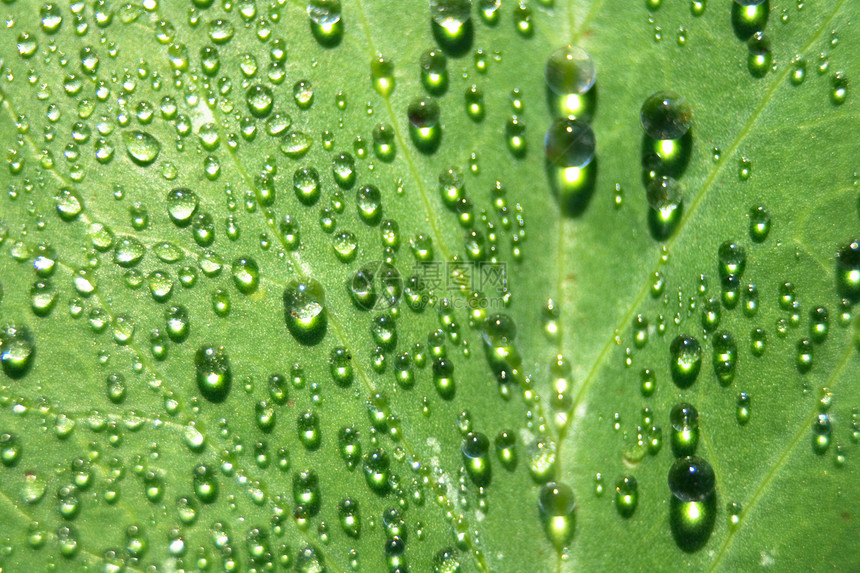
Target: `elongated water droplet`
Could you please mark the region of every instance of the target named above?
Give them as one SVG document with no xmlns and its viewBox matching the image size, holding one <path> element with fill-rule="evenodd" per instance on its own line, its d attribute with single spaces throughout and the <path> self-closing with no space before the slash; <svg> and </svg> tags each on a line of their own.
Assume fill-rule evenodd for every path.
<svg viewBox="0 0 860 573">
<path fill-rule="evenodd" d="M 853 303 L 860 301 L 860 239 L 849 242 L 838 250 L 836 257 L 836 281 L 839 294 Z"/>
<path fill-rule="evenodd" d="M 674 453 L 678 457 L 694 454 L 698 443 L 699 434 L 698 417 L 698 412 L 695 407 L 687 403 L 679 403 L 674 406 L 670 413 L 670 422 L 673 430 L 671 438 L 672 448 Z"/>
<path fill-rule="evenodd" d="M 470 477 L 477 486 L 482 487 L 486 487 L 490 483 L 492 475 L 489 452 L 490 443 L 488 438 L 484 434 L 477 432 L 469 432 L 462 443 L 461 450 L 464 464 Z"/>
<path fill-rule="evenodd" d="M 224 349 L 211 346 L 202 346 L 195 354 L 196 381 L 201 394 L 208 400 L 214 402 L 221 402 L 225 400 L 229 393 L 232 381 L 232 374 L 229 359 Z"/>
<path fill-rule="evenodd" d="M 670 369 L 673 379 L 678 386 L 682 388 L 688 388 L 696 379 L 701 367 L 701 346 L 696 338 L 688 335 L 679 335 L 673 341 L 670 347 Z"/>
<path fill-rule="evenodd" d="M 616 508 L 621 516 L 627 518 L 633 515 L 638 504 L 638 483 L 634 476 L 622 476 L 617 482 L 615 489 L 615 502 Z"/>
<path fill-rule="evenodd" d="M 538 498 L 538 504 L 545 530 L 548 537 L 558 551 L 562 552 L 572 538 L 574 527 L 575 500 L 573 492 L 567 484 L 559 482 L 549 482 L 541 486 Z"/>
<path fill-rule="evenodd" d="M 7 324 L 0 329 L 0 363 L 5 374 L 11 378 L 20 378 L 26 374 L 33 365 L 36 349 L 34 336 L 28 326 L 20 324 Z"/>
</svg>

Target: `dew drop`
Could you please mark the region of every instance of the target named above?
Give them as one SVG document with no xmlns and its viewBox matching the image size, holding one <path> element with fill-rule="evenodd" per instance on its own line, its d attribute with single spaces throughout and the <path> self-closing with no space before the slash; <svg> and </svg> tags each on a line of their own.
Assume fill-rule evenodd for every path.
<svg viewBox="0 0 860 573">
<path fill-rule="evenodd" d="M 442 28 L 451 39 L 457 39 L 463 32 L 464 26 L 470 19 L 472 5 L 471 0 L 430 0 L 430 10 L 431 18 L 434 24 Z"/>
<path fill-rule="evenodd" d="M 214 502 L 218 495 L 219 485 L 215 473 L 209 466 L 201 464 L 195 467 L 192 474 L 193 487 L 195 494 L 200 501 L 207 504 Z"/>
<path fill-rule="evenodd" d="M 178 226 L 183 227 L 189 225 L 198 208 L 199 201 L 196 194 L 192 190 L 185 188 L 176 188 L 169 192 L 167 198 L 167 208 L 170 219 Z"/>
<path fill-rule="evenodd" d="M 714 371 L 720 383 L 725 386 L 731 383 L 735 376 L 735 371 L 737 366 L 738 356 L 737 346 L 731 334 L 726 332 L 722 332 L 715 337 L 713 341 L 713 363 Z"/>
<path fill-rule="evenodd" d="M 160 153 L 161 145 L 157 139 L 149 133 L 137 130 L 123 132 L 123 140 L 125 144 L 128 155 L 135 163 L 141 166 L 147 166 L 154 162 Z"/>
<path fill-rule="evenodd" d="M 703 501 L 714 494 L 716 482 L 714 471 L 707 461 L 697 456 L 686 456 L 675 461 L 669 471 L 668 478 L 669 487 L 673 495 L 682 502 Z"/>
<path fill-rule="evenodd" d="M 232 380 L 232 374 L 229 359 L 224 349 L 211 346 L 201 346 L 195 354 L 195 364 L 197 385 L 202 395 L 211 402 L 223 402 L 229 394 Z"/>
<path fill-rule="evenodd" d="M 696 379 L 701 367 L 701 346 L 696 338 L 688 335 L 679 335 L 672 342 L 670 348 L 670 369 L 674 381 L 680 388 L 688 388 Z"/>
<path fill-rule="evenodd" d="M 16 379 L 20 378 L 28 372 L 33 364 L 36 349 L 34 336 L 28 326 L 19 324 L 7 324 L 0 329 L 0 363 L 5 374 L 11 378 Z"/>
<path fill-rule="evenodd" d="M 258 289 L 260 277 L 259 276 L 259 267 L 253 258 L 238 258 L 233 263 L 231 267 L 231 271 L 233 282 L 236 287 L 242 294 L 249 295 L 253 293 Z"/>
<path fill-rule="evenodd" d="M 751 408 L 750 410 L 751 401 L 750 396 L 744 392 L 738 394 L 736 402 L 736 419 L 740 425 L 745 425 L 749 422 L 751 414 Z"/>
<path fill-rule="evenodd" d="M 856 239 L 846 244 L 839 249 L 836 255 L 836 279 L 837 289 L 840 295 L 853 303 L 860 301 L 860 239 Z"/>
<path fill-rule="evenodd" d="M 596 144 L 594 134 L 590 126 L 583 121 L 576 119 L 558 119 L 549 127 L 544 140 L 544 145 L 547 158 L 552 165 L 562 170 L 575 169 L 581 169 L 590 163 L 594 158 Z"/>
<path fill-rule="evenodd" d="M 422 54 L 420 61 L 420 77 L 425 90 L 432 95 L 437 96 L 444 94 L 447 89 L 449 82 L 449 78 L 447 68 L 447 58 L 441 51 L 434 49 L 430 49 Z"/>
<path fill-rule="evenodd" d="M 589 90 L 594 83 L 596 76 L 594 61 L 588 53 L 576 46 L 567 46 L 557 50 L 549 57 L 545 66 L 544 76 L 547 86 L 556 94 L 560 96 L 567 96 L 573 94 L 583 94 Z"/>
<path fill-rule="evenodd" d="M 561 552 L 571 540 L 574 529 L 574 514 L 576 506 L 573 491 L 567 484 L 559 482 L 548 482 L 541 486 L 538 498 L 538 505 L 546 533 L 555 547 L 557 551 Z"/>
<path fill-rule="evenodd" d="M 469 432 L 462 443 L 461 450 L 464 464 L 468 474 L 474 483 L 480 487 L 486 487 L 490 483 L 492 474 L 491 469 L 489 451 L 490 443 L 488 438 L 484 434 L 477 432 Z"/>
<path fill-rule="evenodd" d="M 313 345 L 320 341 L 325 334 L 327 326 L 324 291 L 322 286 L 317 280 L 309 278 L 299 280 L 295 278 L 289 282 L 284 290 L 283 297 L 286 324 L 289 331 L 299 343 L 306 345 Z"/>
<path fill-rule="evenodd" d="M 817 415 L 813 423 L 812 430 L 812 441 L 813 451 L 819 455 L 823 455 L 828 449 L 831 442 L 832 426 L 829 415 L 822 413 Z"/>
<path fill-rule="evenodd" d="M 632 516 L 638 504 L 638 484 L 636 479 L 632 476 L 623 476 L 616 482 L 615 493 L 615 501 L 616 509 L 622 517 L 627 518 Z"/>
<path fill-rule="evenodd" d="M 640 122 L 646 135 L 656 140 L 676 140 L 681 138 L 689 131 L 692 121 L 692 108 L 684 97 L 672 91 L 659 91 L 648 97 L 643 104 L 640 113 Z"/>
<path fill-rule="evenodd" d="M 394 63 L 390 60 L 386 59 L 379 55 L 370 62 L 372 85 L 377 93 L 387 99 L 393 92 L 395 88 Z"/>
<path fill-rule="evenodd" d="M 770 231 L 771 225 L 771 219 L 769 211 L 761 204 L 750 209 L 750 225 L 749 234 L 753 241 L 760 243 L 766 239 Z"/>
<path fill-rule="evenodd" d="M 670 422 L 673 430 L 671 438 L 672 448 L 677 458 L 678 457 L 694 454 L 698 443 L 699 433 L 698 416 L 698 412 L 695 407 L 687 403 L 679 403 L 674 406 L 670 412 Z"/>
</svg>

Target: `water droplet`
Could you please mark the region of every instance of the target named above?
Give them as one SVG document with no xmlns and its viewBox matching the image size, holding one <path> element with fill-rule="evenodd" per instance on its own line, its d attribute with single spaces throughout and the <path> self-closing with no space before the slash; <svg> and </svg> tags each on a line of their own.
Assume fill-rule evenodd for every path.
<svg viewBox="0 0 860 573">
<path fill-rule="evenodd" d="M 466 89 L 465 96 L 464 96 L 466 112 L 470 119 L 477 122 L 482 120 L 485 115 L 485 109 L 483 92 L 477 85 L 473 85 Z"/>
<path fill-rule="evenodd" d="M 168 213 L 171 219 L 177 226 L 184 227 L 191 223 L 192 217 L 196 212 L 198 207 L 199 201 L 194 191 L 186 188 L 176 188 L 169 192 L 167 197 Z"/>
<path fill-rule="evenodd" d="M 382 215 L 381 193 L 378 188 L 372 185 L 365 185 L 360 188 L 356 195 L 356 204 L 359 216 L 361 220 L 370 225 L 376 225 L 380 222 Z"/>
<path fill-rule="evenodd" d="M 757 31 L 748 39 L 748 68 L 750 72 L 754 77 L 759 78 L 765 76 L 772 66 L 772 56 L 770 40 L 766 37 L 762 31 Z"/>
<path fill-rule="evenodd" d="M 308 410 L 299 416 L 297 420 L 297 430 L 299 440 L 308 451 L 313 451 L 319 448 L 321 441 L 321 434 L 319 420 L 317 416 L 312 412 Z"/>
<path fill-rule="evenodd" d="M 200 501 L 207 504 L 214 502 L 218 495 L 219 485 L 215 473 L 209 466 L 201 464 L 195 467 L 192 474 L 192 481 L 195 494 Z"/>
<path fill-rule="evenodd" d="M 437 149 L 441 139 L 441 126 L 439 125 L 440 111 L 438 103 L 432 98 L 416 98 L 407 106 L 407 115 L 410 126 L 410 134 L 413 142 L 419 150 L 425 153 L 431 153 Z"/>
<path fill-rule="evenodd" d="M 449 79 L 447 68 L 447 58 L 440 50 L 430 49 L 422 54 L 420 61 L 420 75 L 423 87 L 432 95 L 437 96 L 444 94 L 448 87 Z"/>
<path fill-rule="evenodd" d="M 764 30 L 767 22 L 770 10 L 769 4 L 764 0 L 736 0 L 732 6 L 731 17 L 732 23 L 736 36 L 740 39 L 746 41 L 757 32 Z"/>
<path fill-rule="evenodd" d="M 831 100 L 834 105 L 841 105 L 847 100 L 847 92 L 848 80 L 844 72 L 838 71 L 833 74 L 831 81 L 831 89 L 830 96 Z"/>
<path fill-rule="evenodd" d="M 719 262 L 718 269 L 721 276 L 735 275 L 739 276 L 742 275 L 745 268 L 746 256 L 745 249 L 741 246 L 730 241 L 726 241 L 719 246 L 718 253 Z"/>
<path fill-rule="evenodd" d="M 392 94 L 395 88 L 394 63 L 390 60 L 386 59 L 379 55 L 370 62 L 372 84 L 374 88 L 382 97 L 387 98 Z"/>
<path fill-rule="evenodd" d="M 750 211 L 750 228 L 749 233 L 753 241 L 760 243 L 766 239 L 770 231 L 771 223 L 771 218 L 767 209 L 761 205 L 753 207 Z"/>
<path fill-rule="evenodd" d="M 715 337 L 713 341 L 713 367 L 718 380 L 723 385 L 728 385 L 733 381 L 738 359 L 738 355 L 737 346 L 731 334 L 726 332 L 722 332 Z"/>
<path fill-rule="evenodd" d="M 829 447 L 831 442 L 832 426 L 829 415 L 821 413 L 816 416 L 812 429 L 812 442 L 813 450 L 816 454 L 821 455 L 825 453 Z"/>
<path fill-rule="evenodd" d="M 241 293 L 248 295 L 256 292 L 259 285 L 259 269 L 257 263 L 252 258 L 238 258 L 233 263 L 231 267 L 231 272 L 234 284 Z"/>
<path fill-rule="evenodd" d="M 528 38 L 534 35 L 534 28 L 532 20 L 532 10 L 525 1 L 521 1 L 515 6 L 513 16 L 515 29 L 523 38 Z"/>
<path fill-rule="evenodd" d="M 616 509 L 622 517 L 627 518 L 633 515 L 638 504 L 638 484 L 636 479 L 632 476 L 622 476 L 616 483 L 615 492 L 615 501 Z"/>
<path fill-rule="evenodd" d="M 670 368 L 673 379 L 678 386 L 682 388 L 687 388 L 696 380 L 701 366 L 701 346 L 696 338 L 688 335 L 679 335 L 672 342 L 670 348 Z"/>
<path fill-rule="evenodd" d="M 245 98 L 246 103 L 251 114 L 257 118 L 266 118 L 271 114 L 274 104 L 274 97 L 272 91 L 268 87 L 261 85 L 253 85 L 246 91 Z"/>
<path fill-rule="evenodd" d="M 697 456 L 686 456 L 675 461 L 669 471 L 668 478 L 669 487 L 673 495 L 682 502 L 703 501 L 714 494 L 716 482 L 714 471 L 707 461 Z"/>
<path fill-rule="evenodd" d="M 527 148 L 525 133 L 526 128 L 522 120 L 515 115 L 506 122 L 505 131 L 505 135 L 509 151 L 516 157 L 521 158 L 525 156 Z"/>
<path fill-rule="evenodd" d="M 202 395 L 208 400 L 214 402 L 223 402 L 229 393 L 232 380 L 232 374 L 229 359 L 224 349 L 211 346 L 201 346 L 195 354 L 195 364 L 197 385 Z"/>
<path fill-rule="evenodd" d="M 840 295 L 853 303 L 860 301 L 860 239 L 849 242 L 840 248 L 836 255 L 836 277 L 837 289 Z"/>
<path fill-rule="evenodd" d="M 0 329 L 0 363 L 6 375 L 14 379 L 20 378 L 26 374 L 32 366 L 35 354 L 35 339 L 29 327 L 25 325 L 7 324 Z"/>
<path fill-rule="evenodd" d="M 715 330 L 719 325 L 721 318 L 721 308 L 720 301 L 716 298 L 712 297 L 705 301 L 702 307 L 702 327 L 708 332 Z"/>
<path fill-rule="evenodd" d="M 739 170 L 738 172 L 740 181 L 745 181 L 749 179 L 751 175 L 752 165 L 751 160 L 744 156 L 742 156 L 739 161 Z"/>
<path fill-rule="evenodd" d="M 632 325 L 634 344 L 637 348 L 642 348 L 648 343 L 648 321 L 643 314 L 638 314 L 634 317 Z"/>
<path fill-rule="evenodd" d="M 389 491 L 390 465 L 390 460 L 387 454 L 380 448 L 369 453 L 364 460 L 364 474 L 367 485 L 375 492 L 382 495 Z"/>
<path fill-rule="evenodd" d="M 315 344 L 321 340 L 325 334 L 327 326 L 324 291 L 322 286 L 317 280 L 310 278 L 300 280 L 294 279 L 287 284 L 283 294 L 283 300 L 287 327 L 290 332 L 299 343 L 307 345 Z"/>
<path fill-rule="evenodd" d="M 791 61 L 791 70 L 789 78 L 791 83 L 796 86 L 801 85 L 805 80 L 807 68 L 807 61 L 803 56 L 798 54 Z"/>
<path fill-rule="evenodd" d="M 437 391 L 442 398 L 446 400 L 450 400 L 454 397 L 456 389 L 454 377 L 454 367 L 453 362 L 446 358 L 441 357 L 435 359 L 432 365 L 433 381 Z"/>
<path fill-rule="evenodd" d="M 160 153 L 161 145 L 155 137 L 146 132 L 135 130 L 123 132 L 123 140 L 125 144 L 128 155 L 135 163 L 141 166 L 147 166 L 154 162 Z"/>
<path fill-rule="evenodd" d="M 351 384 L 353 379 L 352 357 L 348 350 L 342 347 L 337 347 L 332 350 L 329 362 L 330 372 L 334 381 L 341 387 L 345 387 Z"/>
<path fill-rule="evenodd" d="M 594 61 L 588 53 L 576 46 L 567 46 L 554 52 L 547 60 L 544 75 L 547 86 L 557 95 L 563 97 L 574 95 L 583 94 L 589 90 L 594 83 L 596 76 Z"/>
<path fill-rule="evenodd" d="M 557 443 L 544 437 L 540 437 L 529 445 L 529 472 L 533 479 L 538 483 L 546 483 L 551 479 L 555 471 L 557 456 Z"/>
<path fill-rule="evenodd" d="M 486 487 L 490 483 L 492 474 L 490 462 L 490 458 L 488 454 L 490 445 L 489 439 L 483 434 L 478 432 L 469 432 L 466 436 L 462 444 L 461 449 L 463 460 L 467 472 L 474 483 L 480 487 Z"/>
<path fill-rule="evenodd" d="M 698 443 L 699 433 L 698 416 L 698 412 L 695 407 L 687 403 L 678 403 L 672 409 L 670 413 L 670 421 L 673 429 L 671 438 L 672 448 L 677 458 L 678 457 L 694 454 Z"/>
<path fill-rule="evenodd" d="M 748 423 L 751 415 L 750 405 L 751 401 L 750 396 L 744 392 L 738 394 L 736 403 L 737 407 L 736 412 L 736 417 L 739 424 L 744 425 Z"/>
<path fill-rule="evenodd" d="M 681 138 L 689 131 L 692 121 L 692 108 L 684 97 L 672 91 L 659 91 L 648 97 L 643 104 L 640 114 L 640 121 L 643 129 L 648 136 L 656 140 L 676 140 Z"/>
<path fill-rule="evenodd" d="M 544 141 L 546 155 L 551 164 L 558 168 L 565 170 L 582 168 L 589 164 L 594 158 L 596 144 L 594 134 L 590 126 L 583 121 L 576 119 L 557 119 L 547 131 Z"/>
<path fill-rule="evenodd" d="M 649 204 L 649 221 L 652 233 L 657 240 L 664 240 L 670 236 L 680 220 L 683 207 L 683 188 L 677 180 L 669 176 L 662 176 L 653 180 L 648 184 L 646 197 Z"/>
<path fill-rule="evenodd" d="M 350 537 L 355 539 L 359 538 L 361 530 L 361 520 L 358 502 L 348 497 L 341 501 L 338 507 L 338 515 L 341 526 L 345 534 Z"/>
<path fill-rule="evenodd" d="M 464 31 L 464 27 L 470 19 L 472 5 L 471 0 L 430 0 L 430 8 L 431 18 L 434 24 L 440 27 L 447 35 L 449 39 L 453 40 L 459 38 Z"/>
<path fill-rule="evenodd" d="M 575 501 L 573 492 L 567 484 L 559 482 L 549 482 L 541 486 L 538 498 L 538 504 L 546 533 L 558 552 L 562 552 L 573 536 L 574 524 Z"/>
<path fill-rule="evenodd" d="M 796 349 L 796 365 L 799 372 L 804 373 L 809 372 L 813 365 L 813 357 L 814 347 L 811 340 L 807 339 L 802 339 L 798 341 Z"/>
<path fill-rule="evenodd" d="M 640 391 L 644 398 L 652 395 L 656 389 L 656 377 L 653 370 L 645 368 L 640 373 Z"/>
</svg>

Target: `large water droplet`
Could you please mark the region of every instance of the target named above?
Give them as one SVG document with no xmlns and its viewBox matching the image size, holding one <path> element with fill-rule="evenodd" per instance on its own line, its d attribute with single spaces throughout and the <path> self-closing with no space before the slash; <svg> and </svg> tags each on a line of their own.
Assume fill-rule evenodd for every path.
<svg viewBox="0 0 860 573">
<path fill-rule="evenodd" d="M 201 394 L 208 400 L 214 402 L 223 402 L 229 394 L 232 380 L 232 374 L 229 359 L 224 349 L 211 346 L 202 346 L 195 354 L 196 381 Z"/>
<path fill-rule="evenodd" d="M 836 278 L 837 288 L 841 296 L 845 297 L 853 303 L 860 301 L 860 239 L 855 239 L 839 249 L 836 256 Z"/>
<path fill-rule="evenodd" d="M 25 325 L 7 324 L 0 329 L 0 363 L 6 375 L 12 378 L 19 378 L 25 375 L 32 366 L 35 354 L 35 339 L 29 327 Z"/>
<path fill-rule="evenodd" d="M 673 451 L 677 457 L 692 455 L 697 447 L 699 435 L 698 412 L 695 407 L 687 403 L 678 403 L 672 409 L 670 413 L 670 421 L 672 428 L 671 442 Z"/>
<path fill-rule="evenodd" d="M 559 482 L 549 482 L 541 486 L 538 498 L 538 504 L 546 533 L 555 547 L 557 551 L 561 552 L 569 542 L 573 534 L 574 524 L 575 501 L 573 492 L 567 484 Z"/>
<path fill-rule="evenodd" d="M 567 96 L 573 94 L 583 94 L 591 88 L 596 78 L 596 72 L 594 62 L 590 55 L 579 47 L 569 45 L 557 50 L 548 58 L 545 68 L 544 75 L 547 86 L 556 94 L 560 96 Z"/>
<path fill-rule="evenodd" d="M 327 326 L 327 319 L 325 305 L 325 295 L 322 285 L 316 280 L 311 278 L 301 279 L 293 279 L 287 285 L 283 294 L 283 299 L 287 328 L 299 343 L 307 345 L 315 344 L 321 340 L 325 334 Z"/>
<path fill-rule="evenodd" d="M 553 166 L 565 170 L 574 168 L 581 169 L 590 163 L 594 159 L 596 143 L 593 131 L 589 125 L 583 121 L 576 119 L 558 119 L 549 127 L 544 140 L 545 150 L 547 158 Z"/>
<path fill-rule="evenodd" d="M 638 483 L 634 476 L 622 476 L 616 483 L 615 492 L 615 502 L 616 508 L 621 516 L 627 518 L 633 515 L 638 504 Z"/>
<path fill-rule="evenodd" d="M 489 439 L 483 434 L 478 432 L 469 432 L 466 436 L 462 444 L 461 449 L 464 464 L 469 475 L 473 482 L 480 487 L 484 487 L 489 485 L 492 475 L 490 463 L 489 449 L 490 445 Z"/>
<path fill-rule="evenodd" d="M 149 133 L 137 130 L 123 132 L 123 138 L 129 157 L 137 164 L 141 166 L 147 166 L 154 162 L 160 153 L 161 145 L 157 139 Z"/>
<path fill-rule="evenodd" d="M 673 379 L 678 386 L 682 388 L 688 388 L 696 379 L 701 367 L 701 346 L 696 338 L 688 335 L 679 335 L 672 342 L 670 348 L 670 369 Z"/>
<path fill-rule="evenodd" d="M 705 460 L 697 456 L 687 456 L 677 460 L 669 470 L 668 479 L 669 488 L 676 498 L 684 502 L 701 501 L 713 495 L 715 488 L 716 481 L 714 472 L 709 463 Z"/>
<path fill-rule="evenodd" d="M 648 97 L 643 104 L 640 114 L 640 121 L 643 129 L 648 136 L 656 140 L 676 140 L 681 138 L 689 131 L 692 121 L 692 108 L 683 96 L 671 91 L 659 91 Z"/>
</svg>

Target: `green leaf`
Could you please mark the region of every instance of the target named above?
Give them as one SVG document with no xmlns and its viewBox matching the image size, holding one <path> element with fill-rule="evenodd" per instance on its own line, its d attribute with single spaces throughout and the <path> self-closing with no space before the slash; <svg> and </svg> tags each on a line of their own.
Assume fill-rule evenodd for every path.
<svg viewBox="0 0 860 573">
<path fill-rule="evenodd" d="M 224 0 L 40 3 L 4 0 L 0 53 L 5 197 L 0 208 L 0 514 L 2 570 L 454 571 L 751 570 L 857 569 L 860 417 L 860 278 L 855 78 L 860 75 L 859 5 L 848 1 L 770 3 L 748 9 L 728 2 L 535 1 L 497 5 L 493 0 L 416 2 Z M 644 135 L 639 116 L 647 97 L 667 89 L 685 98 L 690 109 L 670 125 L 646 115 L 661 142 Z M 590 84 L 586 68 L 545 80 L 546 61 L 568 44 L 584 48 L 596 67 L 596 84 L 579 97 L 566 91 Z M 588 163 L 589 128 L 596 139 L 596 158 Z"/>
</svg>

